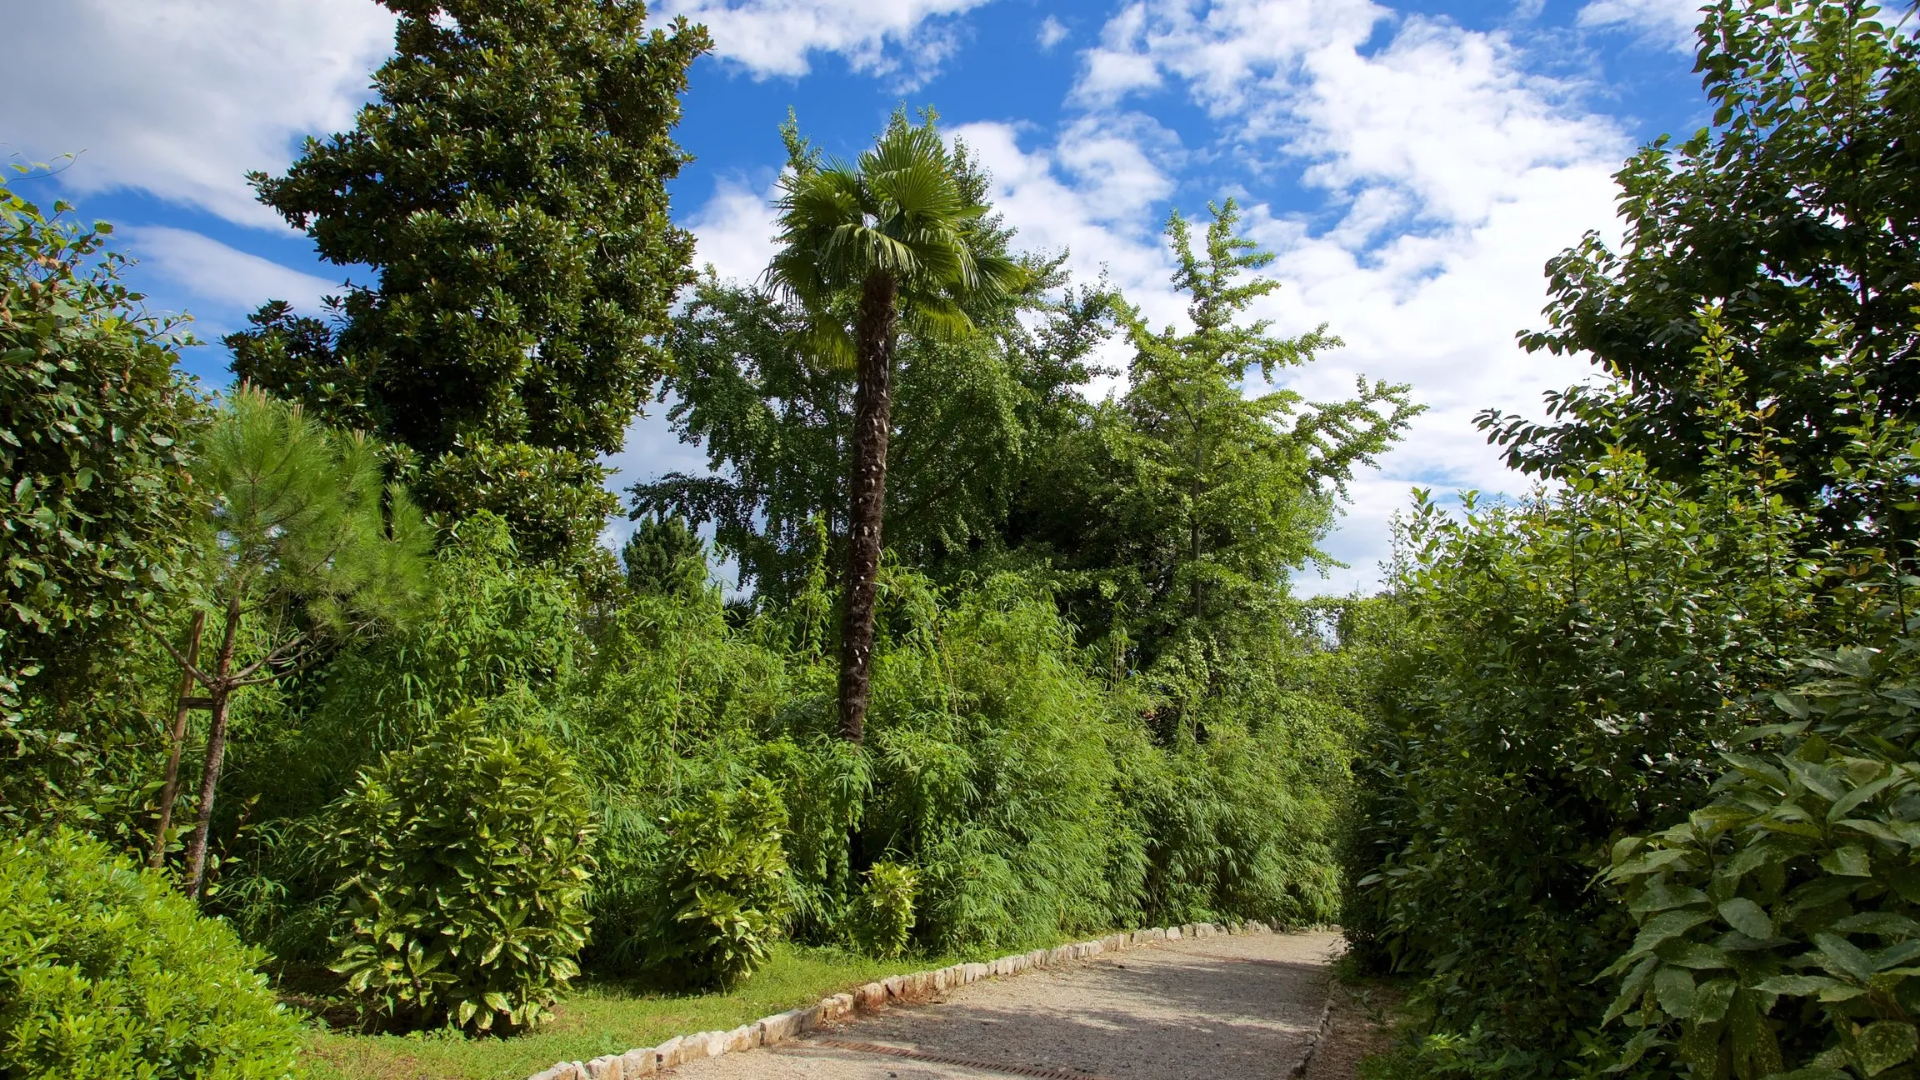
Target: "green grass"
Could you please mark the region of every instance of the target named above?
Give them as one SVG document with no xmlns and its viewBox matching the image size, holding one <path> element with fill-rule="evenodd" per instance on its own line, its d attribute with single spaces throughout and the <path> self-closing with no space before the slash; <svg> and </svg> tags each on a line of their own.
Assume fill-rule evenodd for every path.
<svg viewBox="0 0 1920 1080">
<path fill-rule="evenodd" d="M 556 1007 L 556 1019 L 535 1033 L 509 1038 L 464 1038 L 452 1032 L 407 1036 L 364 1036 L 315 1030 L 305 1059 L 314 1080 L 521 1080 L 562 1060 L 584 1060 L 657 1044 L 674 1036 L 709 1030 L 727 1030 L 874 980 L 955 963 L 957 958 L 906 958 L 885 962 L 837 950 L 781 944 L 766 965 L 733 991 L 696 994 L 635 990 L 616 985 L 583 983 Z"/>
</svg>

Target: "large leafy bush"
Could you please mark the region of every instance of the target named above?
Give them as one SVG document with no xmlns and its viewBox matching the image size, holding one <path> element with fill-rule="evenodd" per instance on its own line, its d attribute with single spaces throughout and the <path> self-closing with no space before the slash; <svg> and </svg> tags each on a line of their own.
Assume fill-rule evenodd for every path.
<svg viewBox="0 0 1920 1080">
<path fill-rule="evenodd" d="M 0 1075 L 11 1078 L 85 1076 L 269 1080 L 293 1075 L 300 1031 L 254 970 L 263 956 L 245 947 L 224 924 L 202 917 L 164 875 L 137 869 L 98 841 L 65 830 L 0 842 Z"/>
<path fill-rule="evenodd" d="M 101 767 L 103 753 L 125 736 L 128 718 L 99 719 L 53 705 L 78 705 L 112 682 L 135 612 L 163 609 L 187 547 L 180 524 L 194 506 L 184 447 L 205 408 L 173 368 L 176 349 L 189 340 L 176 323 L 150 317 L 118 278 L 122 259 L 105 248 L 111 228 L 103 222 L 84 227 L 62 221 L 63 203 L 50 216 L 0 183 L 0 478 L 0 737 L 0 752 L 12 760 L 0 776 L 0 820 L 15 824 L 52 815 L 125 771 Z"/>
<path fill-rule="evenodd" d="M 376 1019 L 394 1027 L 421 1027 L 447 1022 L 478 1030 L 525 1027 L 544 1019 L 554 998 L 578 972 L 575 958 L 587 935 L 586 889 L 593 865 L 588 797 L 565 754 L 539 735 L 516 732 L 485 734 L 471 712 L 453 715 L 418 748 L 390 754 L 336 806 L 330 842 L 344 866 L 346 918 L 335 968 Z"/>
<path fill-rule="evenodd" d="M 671 817 L 666 831 L 678 857 L 667 885 L 670 920 L 654 962 L 668 967 L 679 979 L 701 985 L 730 986 L 768 960 L 772 945 L 782 936 L 789 911 L 787 866 L 781 843 L 786 814 L 775 790 L 764 778 L 755 777 L 735 790 L 711 790 Z"/>
<path fill-rule="evenodd" d="M 1422 502 L 1407 525 L 1395 589 L 1406 616 L 1382 693 L 1383 723 L 1365 767 L 1355 854 L 1357 887 L 1346 920 L 1367 960 L 1424 977 L 1424 990 L 1444 1030 L 1465 1033 L 1479 1026 L 1503 1048 L 1538 1056 L 1538 1067 L 1553 1072 L 1605 1009 L 1606 989 L 1595 981 L 1633 934 L 1627 914 L 1590 886 L 1614 839 L 1681 821 L 1713 782 L 1712 747 L 1740 722 L 1730 705 L 1782 675 L 1782 656 L 1810 611 L 1804 580 L 1790 574 L 1794 517 L 1738 474 L 1716 488 L 1693 492 L 1650 474 L 1636 455 L 1621 453 L 1574 478 L 1564 491 L 1517 505 L 1469 505 L 1458 518 Z"/>
<path fill-rule="evenodd" d="M 1609 1018 L 1623 1014 L 1638 1028 L 1632 1056 L 1660 1046 L 1701 1072 L 1752 1080 L 1793 1068 L 1796 1078 L 1910 1077 L 1920 1040 L 1913 1017 L 1920 1008 L 1920 902 L 1920 763 L 1913 754 L 1920 729 L 1920 699 L 1911 677 L 1920 667 L 1920 642 L 1902 637 L 1886 650 L 1851 647 L 1812 658 L 1810 680 L 1776 699 L 1784 723 L 1751 727 L 1741 741 L 1775 743 L 1768 752 L 1729 752 L 1714 802 L 1662 833 L 1617 842 L 1607 878 L 1621 885 L 1640 932 L 1608 972 L 1622 978 Z"/>
<path fill-rule="evenodd" d="M 869 868 L 854 903 L 850 926 L 851 940 L 864 952 L 872 956 L 889 957 L 900 954 L 908 945 L 915 920 L 914 901 L 918 876 L 912 868 L 883 860 L 875 863 Z"/>
</svg>

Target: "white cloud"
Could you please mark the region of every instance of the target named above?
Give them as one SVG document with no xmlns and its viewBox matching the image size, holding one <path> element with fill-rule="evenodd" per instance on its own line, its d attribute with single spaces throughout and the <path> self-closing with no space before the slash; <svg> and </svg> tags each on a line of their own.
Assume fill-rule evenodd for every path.
<svg viewBox="0 0 1920 1080">
<path fill-rule="evenodd" d="M 883 76 L 906 70 L 904 82 L 909 88 L 925 81 L 956 46 L 953 31 L 941 19 L 962 14 L 991 0 L 671 0 L 658 10 L 664 19 L 682 15 L 710 28 L 718 56 L 739 63 L 759 78 L 804 76 L 810 72 L 813 52 L 841 53 L 856 70 Z"/>
<path fill-rule="evenodd" d="M 1250 231 L 1279 257 L 1269 271 L 1285 286 L 1258 307 L 1285 334 L 1326 322 L 1348 345 L 1285 380 L 1312 400 L 1349 396 L 1356 373 L 1412 384 L 1415 398 L 1431 406 L 1378 471 L 1353 486 L 1348 520 L 1327 545 L 1354 569 L 1300 581 L 1303 591 L 1340 591 L 1369 582 L 1390 541 L 1386 523 L 1415 484 L 1514 491 L 1528 483 L 1507 470 L 1471 420 L 1484 407 L 1537 413 L 1540 393 L 1578 380 L 1590 371 L 1581 360 L 1526 356 L 1513 341 L 1514 331 L 1539 324 L 1545 294 L 1542 263 L 1591 228 L 1614 232 L 1612 172 L 1631 147 L 1616 122 L 1579 105 L 1581 87 L 1528 72 L 1527 58 L 1508 38 L 1417 15 L 1399 15 L 1371 0 L 1220 0 L 1212 3 L 1148 0 L 1118 12 L 1087 55 L 1073 96 L 1101 126 L 1129 98 L 1175 86 L 1216 123 L 1211 152 L 1250 163 L 1255 176 L 1288 175 L 1328 196 L 1319 213 L 1298 216 L 1271 210 L 1257 181 L 1243 197 Z"/>
<path fill-rule="evenodd" d="M 707 202 L 687 220 L 686 225 L 696 236 L 694 265 L 711 264 L 721 278 L 750 283 L 758 279 L 774 253 L 777 228 L 771 190 L 762 195 L 739 181 L 722 179 Z"/>
<path fill-rule="evenodd" d="M 8 93 L 0 96 L 0 127 L 7 149 L 35 161 L 84 150 L 78 162 L 61 174 L 63 185 L 79 194 L 115 189 L 139 189 L 247 224 L 275 225 L 280 219 L 255 201 L 243 178 L 246 170 L 284 170 L 299 135 L 322 135 L 349 127 L 373 69 L 390 49 L 394 16 L 369 0 L 138 0 L 62 0 L 58 3 L 6 0 L 2 17 L 16 47 L 9 49 Z"/>
<path fill-rule="evenodd" d="M 1037 42 L 1043 51 L 1050 51 L 1071 35 L 1069 29 L 1057 18 L 1049 13 L 1041 22 L 1036 35 Z"/>
<path fill-rule="evenodd" d="M 1578 11 L 1577 23 L 1584 27 L 1621 27 L 1639 31 L 1647 38 L 1662 43 L 1677 52 L 1691 54 L 1696 44 L 1695 29 L 1701 19 L 1700 0 L 1591 0 Z"/>
<path fill-rule="evenodd" d="M 1183 318 L 1184 303 L 1169 290 L 1168 279 L 1174 267 L 1161 239 L 1156 209 L 1174 190 L 1174 176 L 1156 160 L 1150 148 L 1169 136 L 1145 117 L 1114 118 L 1111 125 L 1080 124 L 1069 127 L 1053 146 L 1026 150 L 1020 146 L 1021 129 L 1006 123 L 979 122 L 953 128 L 952 136 L 970 145 L 992 177 L 991 204 L 1018 233 L 1014 244 L 1028 251 L 1070 254 L 1068 268 L 1080 283 L 1091 283 L 1104 275 L 1156 324 Z M 1104 366 L 1123 369 L 1128 355 L 1120 342 L 1112 339 L 1095 357 Z M 1103 383 L 1092 389 L 1097 396 L 1116 388 L 1115 384 Z"/>
<path fill-rule="evenodd" d="M 270 299 L 285 300 L 304 312 L 319 313 L 323 296 L 344 292 L 340 283 L 298 271 L 233 248 L 204 235 L 184 229 L 159 226 L 141 226 L 119 230 L 127 242 L 126 251 L 149 270 L 177 284 L 189 296 L 224 306 L 252 309 Z"/>
</svg>

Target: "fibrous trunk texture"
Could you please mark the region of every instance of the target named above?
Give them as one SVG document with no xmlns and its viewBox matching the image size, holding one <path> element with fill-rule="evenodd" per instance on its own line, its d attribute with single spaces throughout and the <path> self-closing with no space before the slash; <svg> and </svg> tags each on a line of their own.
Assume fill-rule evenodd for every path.
<svg viewBox="0 0 1920 1080">
<path fill-rule="evenodd" d="M 897 286 L 891 274 L 876 273 L 865 281 L 859 308 L 857 334 L 858 365 L 851 447 L 851 464 L 848 556 L 839 689 L 842 737 L 857 743 L 863 739 L 865 717 L 869 703 L 876 580 L 882 552 L 882 525 L 890 419 L 890 385 L 897 312 Z"/>
</svg>

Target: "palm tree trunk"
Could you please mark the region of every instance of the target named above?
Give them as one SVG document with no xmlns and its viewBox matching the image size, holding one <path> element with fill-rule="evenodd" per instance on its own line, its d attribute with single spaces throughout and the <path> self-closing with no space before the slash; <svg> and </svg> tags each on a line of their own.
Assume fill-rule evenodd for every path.
<svg viewBox="0 0 1920 1080">
<path fill-rule="evenodd" d="M 851 451 L 849 538 L 839 691 L 842 736 L 850 742 L 861 743 L 869 701 L 876 580 L 882 552 L 882 526 L 887 455 L 890 430 L 890 384 L 897 311 L 897 285 L 891 274 L 876 272 L 865 281 L 857 317 L 857 373 Z"/>
<path fill-rule="evenodd" d="M 188 701 L 195 684 L 191 672 L 183 670 L 174 725 L 170 733 L 170 750 L 159 807 L 154 846 L 149 863 L 155 869 L 161 868 L 164 861 L 173 808 L 179 793 L 179 765 L 190 712 Z M 200 644 L 206 619 L 205 611 L 196 611 L 193 616 L 186 651 L 187 664 L 197 664 Z"/>
<path fill-rule="evenodd" d="M 225 750 L 230 699 L 233 689 L 228 680 L 242 611 L 237 591 L 228 606 L 221 647 L 213 676 L 214 684 L 208 687 L 212 714 L 198 801 L 195 826 L 186 853 L 188 868 L 182 891 L 190 898 L 199 896 L 203 882 L 211 818 Z"/>
</svg>

